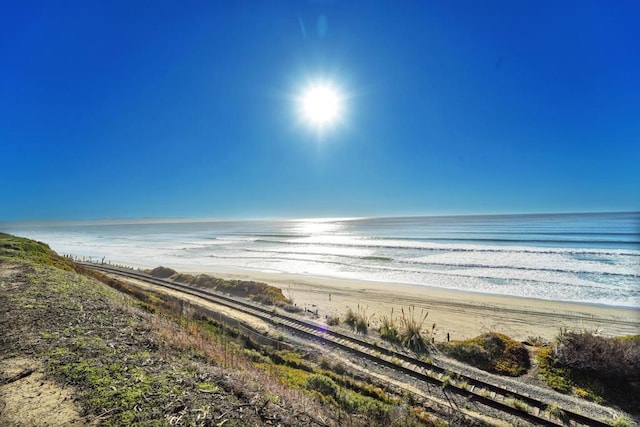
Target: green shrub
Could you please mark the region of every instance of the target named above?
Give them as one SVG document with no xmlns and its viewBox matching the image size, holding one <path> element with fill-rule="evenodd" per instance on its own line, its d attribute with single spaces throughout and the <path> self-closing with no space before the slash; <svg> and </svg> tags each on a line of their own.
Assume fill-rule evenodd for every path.
<svg viewBox="0 0 640 427">
<path fill-rule="evenodd" d="M 497 333 L 487 333 L 469 340 L 450 343 L 443 348 L 447 354 L 459 360 L 487 371 L 504 375 L 515 376 L 521 375 L 527 372 L 530 367 L 530 361 L 528 352 L 521 343 L 512 339 L 505 335 Z"/>
<path fill-rule="evenodd" d="M 566 415 L 562 409 L 560 409 L 556 403 L 551 403 L 546 407 L 545 412 L 551 417 L 553 417 L 560 420 L 565 420 L 566 416 Z"/>
<path fill-rule="evenodd" d="M 332 371 L 339 375 L 343 375 L 347 373 L 347 370 L 344 364 L 340 362 L 336 362 L 333 366 Z"/>
<path fill-rule="evenodd" d="M 552 355 L 551 349 L 547 348 L 542 348 L 537 355 L 537 359 L 540 370 L 540 375 L 550 387 L 557 391 L 564 393 L 567 393 L 571 391 L 573 386 L 572 382 L 569 378 L 569 372 L 558 365 L 557 362 Z"/>
<path fill-rule="evenodd" d="M 372 425 L 390 425 L 390 416 L 391 406 L 387 404 L 370 397 L 364 396 L 354 393 L 348 393 L 340 397 L 339 404 L 348 412 L 366 414 L 366 418 L 374 424 Z"/>
<path fill-rule="evenodd" d="M 618 416 L 612 421 L 611 425 L 614 427 L 630 427 L 634 425 L 630 419 L 625 416 L 621 415 L 619 416 Z"/>
<path fill-rule="evenodd" d="M 337 384 L 330 378 L 325 375 L 321 374 L 314 374 L 308 376 L 306 380 L 306 388 L 310 390 L 316 391 L 322 395 L 337 398 L 339 388 Z"/>
</svg>

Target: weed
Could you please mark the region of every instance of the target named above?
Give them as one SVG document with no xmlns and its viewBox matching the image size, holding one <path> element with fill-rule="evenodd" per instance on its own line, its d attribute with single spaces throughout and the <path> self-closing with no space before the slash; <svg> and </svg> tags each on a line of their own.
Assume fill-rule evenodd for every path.
<svg viewBox="0 0 640 427">
<path fill-rule="evenodd" d="M 603 403 L 604 399 L 600 396 L 592 389 L 585 386 L 586 387 L 574 387 L 573 390 L 574 394 L 584 399 L 593 401 L 597 403 Z"/>
<path fill-rule="evenodd" d="M 338 326 L 340 323 L 340 318 L 337 316 L 328 316 L 326 321 L 327 325 L 332 326 Z"/>
<path fill-rule="evenodd" d="M 442 378 L 441 376 L 442 386 L 441 384 L 442 389 L 444 389 L 448 387 L 451 383 L 452 379 L 452 376 L 449 374 L 445 374 Z"/>
<path fill-rule="evenodd" d="M 615 427 L 631 427 L 633 424 L 631 420 L 627 417 L 623 415 L 617 415 L 612 421 L 612 426 Z"/>
<path fill-rule="evenodd" d="M 512 398 L 510 398 L 505 400 L 505 403 L 510 406 L 521 411 L 528 411 L 528 405 L 524 402 L 520 400 Z"/>
<path fill-rule="evenodd" d="M 322 374 L 315 374 L 307 377 L 306 382 L 306 388 L 316 391 L 323 395 L 332 397 L 336 398 L 338 394 L 338 387 L 336 383 L 330 378 Z"/>
<path fill-rule="evenodd" d="M 199 391 L 211 393 L 215 393 L 219 392 L 220 388 L 216 385 L 213 384 L 209 382 L 204 382 L 196 384 Z"/>
<path fill-rule="evenodd" d="M 566 415 L 562 409 L 560 409 L 556 403 L 552 403 L 546 406 L 545 412 L 551 416 L 552 417 L 560 420 L 564 420 L 566 416 Z"/>
</svg>

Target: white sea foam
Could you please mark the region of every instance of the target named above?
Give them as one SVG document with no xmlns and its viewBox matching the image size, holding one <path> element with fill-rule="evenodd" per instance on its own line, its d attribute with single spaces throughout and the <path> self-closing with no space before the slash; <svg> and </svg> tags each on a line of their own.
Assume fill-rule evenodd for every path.
<svg viewBox="0 0 640 427">
<path fill-rule="evenodd" d="M 162 265 L 178 269 L 231 268 L 415 284 L 477 292 L 636 307 L 640 305 L 640 213 L 620 214 L 562 215 L 501 217 L 383 218 L 355 220 L 228 222 L 201 222 L 66 224 L 27 226 L 3 226 L 1 230 L 47 242 L 58 252 L 89 258 L 146 267 Z"/>
</svg>

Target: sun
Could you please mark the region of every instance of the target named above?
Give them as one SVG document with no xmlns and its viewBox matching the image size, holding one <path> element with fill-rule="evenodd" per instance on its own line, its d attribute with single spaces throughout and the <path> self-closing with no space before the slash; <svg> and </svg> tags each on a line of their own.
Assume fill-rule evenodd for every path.
<svg viewBox="0 0 640 427">
<path fill-rule="evenodd" d="M 298 100 L 298 104 L 300 114 L 303 120 L 308 124 L 319 129 L 325 128 L 335 124 L 341 120 L 344 112 L 344 98 L 340 91 L 332 84 L 328 82 L 310 84 L 302 90 Z"/>
</svg>

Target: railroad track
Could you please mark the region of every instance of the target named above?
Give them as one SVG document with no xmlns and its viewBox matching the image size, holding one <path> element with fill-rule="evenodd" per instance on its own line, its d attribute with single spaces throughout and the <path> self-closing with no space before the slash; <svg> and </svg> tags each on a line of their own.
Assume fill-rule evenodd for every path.
<svg viewBox="0 0 640 427">
<path fill-rule="evenodd" d="M 581 426 L 611 426 L 607 422 L 589 417 L 566 408 L 559 407 L 554 411 L 560 418 L 546 411 L 550 404 L 529 395 L 460 373 L 388 348 L 376 345 L 355 336 L 342 333 L 323 325 L 289 316 L 253 303 L 242 301 L 214 292 L 200 289 L 168 280 L 156 278 L 146 274 L 99 264 L 80 263 L 84 266 L 96 270 L 140 280 L 204 299 L 256 317 L 272 324 L 283 327 L 296 333 L 331 345 L 364 358 L 378 365 L 392 369 L 419 380 L 433 385 L 504 413 L 509 414 L 537 425 L 552 426 L 562 425 Z"/>
</svg>

